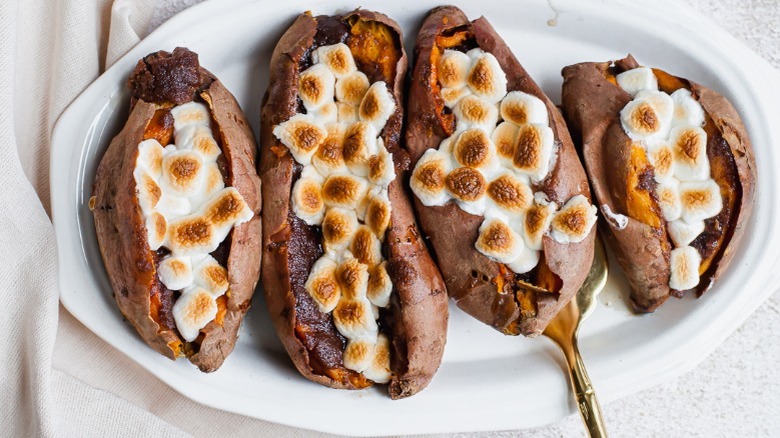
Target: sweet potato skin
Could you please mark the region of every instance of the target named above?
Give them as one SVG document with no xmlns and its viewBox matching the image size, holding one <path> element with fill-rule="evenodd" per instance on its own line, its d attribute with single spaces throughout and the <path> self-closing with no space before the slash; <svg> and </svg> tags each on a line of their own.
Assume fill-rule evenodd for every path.
<svg viewBox="0 0 780 438">
<path fill-rule="evenodd" d="M 136 192 L 133 174 L 139 143 L 144 139 L 144 131 L 158 108 L 174 102 L 150 102 L 134 97 L 129 118 L 121 132 L 112 140 L 98 167 L 94 187 L 95 202 L 93 211 L 99 245 L 117 303 L 122 313 L 151 347 L 172 360 L 188 353 L 183 350 L 183 343 L 174 327 L 166 327 L 157 323 L 152 316 L 150 299 L 155 287 L 159 287 L 154 254 L 148 247 L 146 231 Z M 229 176 L 226 185 L 236 187 L 255 214 L 251 220 L 234 228 L 230 235 L 230 250 L 227 269 L 230 286 L 225 315 L 221 326 L 213 321 L 202 330 L 204 335 L 197 353 L 189 358 L 202 372 L 210 372 L 219 368 L 234 347 L 239 327 L 259 278 L 260 256 L 260 181 L 255 172 L 256 147 L 251 129 L 233 96 L 205 69 L 199 68 L 195 75 L 208 79 L 197 92 L 209 106 L 221 138 L 221 148 L 226 157 Z M 189 101 L 196 96 L 191 93 Z"/>
<path fill-rule="evenodd" d="M 562 72 L 564 80 L 562 97 L 564 112 L 572 130 L 581 140 L 582 153 L 589 178 L 602 214 L 606 204 L 612 212 L 626 215 L 629 224 L 624 228 L 602 216 L 600 223 L 605 236 L 628 280 L 631 291 L 631 298 L 635 311 L 642 313 L 655 311 L 671 295 L 677 293 L 669 288 L 670 265 L 669 258 L 670 246 L 664 229 L 655 229 L 627 214 L 624 187 L 619 183 L 627 173 L 623 162 L 632 144 L 620 125 L 619 113 L 632 97 L 606 79 L 611 62 L 598 63 L 590 62 L 565 67 Z M 742 194 L 733 233 L 712 274 L 703 276 L 697 291 L 699 295 L 709 288 L 714 280 L 726 269 L 741 238 L 753 204 L 755 172 L 755 161 L 745 128 L 733 107 L 726 99 L 708 88 L 681 78 L 674 78 L 696 95 L 705 112 L 714 122 L 719 132 L 727 142 L 734 158 L 742 190 Z M 626 68 L 635 68 L 637 62 L 630 56 L 614 63 Z"/>
<path fill-rule="evenodd" d="M 397 178 L 390 184 L 388 195 L 392 206 L 390 226 L 385 237 L 384 252 L 388 258 L 388 273 L 395 284 L 387 319 L 390 326 L 392 378 L 387 389 L 392 399 L 414 395 L 426 386 L 439 366 L 445 343 L 448 312 L 444 283 L 417 229 L 407 189 L 404 183 L 409 162 L 408 155 L 400 143 L 403 114 L 403 84 L 408 62 L 403 51 L 396 67 L 392 91 L 399 104 L 381 134 L 386 146 L 393 156 Z M 295 170 L 294 159 L 273 135 L 272 128 L 297 112 L 297 86 L 300 62 L 313 44 L 317 28 L 317 19 L 309 14 L 301 14 L 280 39 L 271 57 L 269 87 L 264 97 L 261 116 L 260 155 L 260 172 L 264 189 L 264 230 L 262 275 L 268 310 L 280 339 L 297 369 L 308 379 L 326 386 L 344 389 L 358 389 L 366 383 L 352 377 L 338 379 L 314 370 L 309 353 L 296 334 L 296 297 L 292 291 L 291 280 L 296 273 L 290 270 L 290 255 L 287 250 L 293 232 L 290 220 L 290 196 Z M 344 22 L 356 16 L 363 20 L 379 22 L 389 27 L 401 39 L 401 33 L 396 23 L 382 14 L 358 9 L 338 18 Z"/>
<path fill-rule="evenodd" d="M 499 274 L 500 266 L 476 250 L 474 246 L 482 218 L 465 213 L 452 203 L 437 207 L 425 207 L 415 198 L 414 204 L 421 226 L 432 246 L 450 296 L 455 299 L 459 307 L 477 319 L 506 334 L 533 336 L 540 334 L 553 317 L 574 295 L 584 280 L 592 262 L 594 247 L 595 229 L 580 243 L 563 245 L 546 236 L 542 242 L 547 266 L 563 281 L 559 296 L 549 294 L 538 297 L 536 316 L 520 320 L 520 307 L 512 294 L 498 292 L 494 280 Z M 508 47 L 484 17 L 470 22 L 461 10 L 452 5 L 432 9 L 425 19 L 419 32 L 415 50 L 415 60 L 407 107 L 408 115 L 406 142 L 412 161 L 412 168 L 427 149 L 436 148 L 447 135 L 444 127 L 436 116 L 436 105 L 431 86 L 435 69 L 431 62 L 431 55 L 437 36 L 449 29 L 469 26 L 479 47 L 495 56 L 507 76 L 507 91 L 524 91 L 540 98 L 547 107 L 558 150 L 558 157 L 548 177 L 535 188 L 560 205 L 576 194 L 590 195 L 587 180 L 560 112 L 527 73 Z"/>
</svg>

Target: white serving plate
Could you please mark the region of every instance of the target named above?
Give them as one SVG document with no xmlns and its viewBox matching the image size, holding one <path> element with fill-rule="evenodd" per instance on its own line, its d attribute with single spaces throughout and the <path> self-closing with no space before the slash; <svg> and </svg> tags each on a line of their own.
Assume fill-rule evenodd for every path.
<svg viewBox="0 0 780 438">
<path fill-rule="evenodd" d="M 170 361 L 147 347 L 117 309 L 99 253 L 88 203 L 97 162 L 127 116 L 128 96 L 124 82 L 137 60 L 151 51 L 186 46 L 200 54 L 201 63 L 220 78 L 237 97 L 257 133 L 260 102 L 266 87 L 269 57 L 277 39 L 300 11 L 310 8 L 321 15 L 347 11 L 358 5 L 387 13 L 404 28 L 409 53 L 422 18 L 439 0 L 288 1 L 224 0 L 200 4 L 171 19 L 125 55 L 76 99 L 59 120 L 52 139 L 51 191 L 60 267 L 61 302 L 87 327 L 183 395 L 208 406 L 297 427 L 351 435 L 371 435 L 514 429 L 548 424 L 574 412 L 560 355 L 548 340 L 504 337 L 452 307 L 449 338 L 442 366 L 428 389 L 409 399 L 391 402 L 382 389 L 336 391 L 311 383 L 299 376 L 288 360 L 265 313 L 262 293 L 257 293 L 233 355 L 217 373 L 203 374 L 185 360 Z M 678 376 L 696 366 L 772 293 L 780 276 L 774 268 L 780 255 L 779 232 L 780 183 L 778 179 L 780 136 L 780 94 L 774 87 L 780 76 L 756 55 L 710 23 L 669 1 L 652 7 L 635 5 L 623 0 L 584 2 L 575 0 L 529 1 L 473 0 L 460 5 L 472 19 L 485 14 L 552 100 L 560 100 L 561 67 L 577 62 L 616 59 L 631 51 L 644 64 L 657 66 L 712 87 L 731 99 L 743 117 L 754 145 L 759 170 L 758 195 L 751 222 L 729 272 L 701 299 L 671 300 L 652 316 L 631 316 L 624 301 L 625 280 L 614 268 L 598 309 L 582 332 L 580 346 L 603 404 Z"/>
</svg>

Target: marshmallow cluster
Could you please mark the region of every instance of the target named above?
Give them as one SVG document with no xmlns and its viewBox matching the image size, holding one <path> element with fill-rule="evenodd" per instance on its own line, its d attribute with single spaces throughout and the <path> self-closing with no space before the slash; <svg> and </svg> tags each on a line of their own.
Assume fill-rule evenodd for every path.
<svg viewBox="0 0 780 438">
<path fill-rule="evenodd" d="M 531 186 L 545 180 L 551 170 L 556 152 L 554 134 L 549 125 L 549 117 L 545 103 L 535 96 L 519 91 L 507 92 L 507 79 L 495 56 L 478 48 L 465 53 L 454 50 L 445 50 L 436 67 L 443 102 L 452 112 L 456 121 L 456 133 L 441 142 L 438 149 L 429 149 L 420 158 L 412 174 L 410 186 L 422 205 L 441 206 L 452 200 L 465 212 L 485 218 L 475 245 L 476 249 L 493 260 L 506 264 L 514 273 L 526 273 L 538 264 L 544 235 L 548 234 L 559 243 L 580 242 L 588 235 L 596 220 L 596 208 L 582 195 L 573 196 L 561 208 L 540 192 L 534 193 Z"/>
<path fill-rule="evenodd" d="M 623 129 L 632 141 L 643 148 L 654 169 L 657 198 L 667 225 L 668 234 L 676 248 L 671 252 L 671 273 L 669 286 L 676 290 L 686 290 L 698 286 L 701 255 L 689 244 L 705 230 L 705 220 L 717 216 L 723 207 L 720 188 L 710 175 L 710 165 L 707 153 L 707 134 L 702 128 L 705 122 L 704 110 L 688 89 L 681 88 L 669 95 L 659 89 L 657 79 L 651 68 L 639 67 L 616 75 L 618 85 L 634 98 L 623 109 L 620 116 Z"/>
<path fill-rule="evenodd" d="M 390 117 L 396 111 L 396 100 L 384 81 L 370 83 L 366 75 L 358 70 L 349 47 L 341 43 L 317 48 L 312 54 L 313 65 L 299 75 L 298 94 L 307 113 L 295 115 L 274 128 L 273 133 L 288 149 L 295 160 L 304 167 L 293 187 L 291 198 L 294 214 L 308 225 L 321 227 L 324 255 L 314 263 L 304 287 L 322 312 L 331 314 L 336 328 L 348 341 L 342 358 L 344 366 L 377 383 L 387 383 L 391 377 L 389 339 L 378 331 L 379 307 L 388 307 L 393 287 L 381 249 L 390 220 L 391 207 L 388 196 L 388 186 L 396 178 L 394 162 L 380 135 Z"/>
<path fill-rule="evenodd" d="M 139 144 L 134 173 L 139 204 L 145 219 L 148 246 L 154 251 L 164 247 L 172 252 L 159 262 L 158 278 L 169 290 L 182 291 L 173 308 L 173 315 L 177 328 L 184 339 L 191 343 L 198 335 L 199 331 L 215 318 L 217 311 L 216 299 L 228 291 L 228 272 L 210 255 L 227 236 L 233 227 L 252 219 L 253 213 L 239 192 L 234 187 L 225 187 L 225 183 L 217 163 L 221 151 L 212 134 L 209 110 L 202 103 L 190 102 L 170 109 L 174 120 L 174 144 L 164 147 L 155 139 L 144 140 Z"/>
</svg>

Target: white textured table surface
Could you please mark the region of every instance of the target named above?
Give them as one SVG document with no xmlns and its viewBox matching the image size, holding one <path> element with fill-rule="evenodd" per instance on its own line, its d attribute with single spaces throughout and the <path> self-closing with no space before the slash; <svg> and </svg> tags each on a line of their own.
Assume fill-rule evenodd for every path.
<svg viewBox="0 0 780 438">
<path fill-rule="evenodd" d="M 752 436 L 780 436 L 780 303 L 780 293 L 776 293 L 708 358 L 696 369 L 670 382 L 603 406 L 604 414 L 611 435 L 616 437 L 697 436 L 715 437 Z M 689 0 L 687 3 L 744 42 L 776 67 L 780 69 L 780 0 Z M 579 417 L 571 416 L 553 425 L 520 432 L 494 432 L 456 435 L 472 437 L 506 437 L 518 435 L 540 437 L 580 436 L 584 434 Z M 153 29 L 175 13 L 201 0 L 161 0 L 151 24 Z M 245 424 L 233 430 L 252 431 L 251 423 L 258 421 L 232 415 L 223 417 L 228 421 Z M 294 429 L 287 429 L 289 436 L 309 435 L 309 433 Z M 266 429 L 259 424 L 256 430 Z M 766 285 L 775 288 L 779 285 Z"/>
</svg>

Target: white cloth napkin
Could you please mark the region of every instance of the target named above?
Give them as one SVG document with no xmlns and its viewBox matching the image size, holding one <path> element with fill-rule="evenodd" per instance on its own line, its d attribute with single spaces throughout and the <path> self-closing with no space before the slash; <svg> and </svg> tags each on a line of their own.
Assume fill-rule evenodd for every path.
<svg viewBox="0 0 780 438">
<path fill-rule="evenodd" d="M 0 221 L 0 295 L 3 299 L 0 325 L 0 436 L 219 436 L 304 436 L 321 435 L 211 409 L 186 399 L 94 335 L 58 304 L 57 270 L 53 228 L 49 219 L 49 136 L 59 114 L 102 71 L 146 35 L 146 31 L 197 0 L 0 0 Z M 681 435 L 732 436 L 739 433 L 768 436 L 780 433 L 778 392 L 768 388 L 780 384 L 776 363 L 780 362 L 779 343 L 760 342 L 762 333 L 780 333 L 780 298 L 778 294 L 696 371 L 657 388 L 603 407 L 611 431 L 618 435 L 652 436 L 675 430 Z M 769 59 L 780 65 L 780 4 L 775 0 L 690 0 L 693 6 L 717 19 Z M 571 417 L 553 426 L 527 431 L 535 436 L 568 436 L 581 433 L 578 417 Z M 515 436 L 514 432 L 497 432 L 478 436 Z"/>
</svg>

